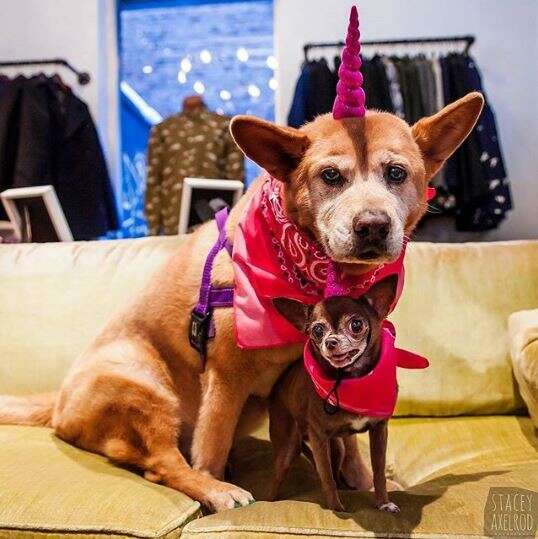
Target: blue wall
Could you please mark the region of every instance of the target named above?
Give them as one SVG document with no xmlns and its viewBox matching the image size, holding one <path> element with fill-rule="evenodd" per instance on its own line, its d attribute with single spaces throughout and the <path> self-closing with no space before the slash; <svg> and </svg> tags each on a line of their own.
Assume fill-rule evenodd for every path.
<svg viewBox="0 0 538 539">
<path fill-rule="evenodd" d="M 273 0 L 184 0 L 123 0 L 120 4 L 119 20 L 120 80 L 125 82 L 151 107 L 164 118 L 180 111 L 183 98 L 200 92 L 209 109 L 228 115 L 247 114 L 274 120 L 275 62 L 273 55 Z M 122 191 L 123 230 L 120 236 L 138 236 L 144 234 L 143 213 L 143 199 L 145 176 L 143 158 L 149 131 L 129 101 L 122 94 L 121 101 L 122 161 L 123 168 Z M 258 168 L 252 163 L 247 163 L 247 181 L 251 181 L 258 173 Z"/>
</svg>

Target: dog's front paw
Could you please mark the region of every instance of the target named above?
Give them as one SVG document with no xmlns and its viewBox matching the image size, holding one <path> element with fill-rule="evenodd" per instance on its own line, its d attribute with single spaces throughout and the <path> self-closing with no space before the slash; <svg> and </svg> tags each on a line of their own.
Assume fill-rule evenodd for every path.
<svg viewBox="0 0 538 539">
<path fill-rule="evenodd" d="M 247 491 L 228 483 L 222 482 L 222 486 L 207 493 L 204 500 L 204 504 L 212 511 L 217 512 L 249 505 L 255 501 L 252 495 Z"/>
<path fill-rule="evenodd" d="M 388 502 L 378 506 L 379 510 L 393 514 L 397 514 L 401 512 L 398 506 L 392 502 Z"/>
</svg>

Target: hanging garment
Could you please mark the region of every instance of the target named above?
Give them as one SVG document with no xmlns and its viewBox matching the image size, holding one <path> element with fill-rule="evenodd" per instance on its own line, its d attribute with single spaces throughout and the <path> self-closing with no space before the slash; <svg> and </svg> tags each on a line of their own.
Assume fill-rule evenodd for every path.
<svg viewBox="0 0 538 539">
<path fill-rule="evenodd" d="M 19 77 L 13 81 L 16 98 L 4 105 L 6 97 L 5 92 L 0 107 L 0 185 L 4 188 L 27 187 L 50 184 L 54 187 L 74 238 L 78 240 L 94 239 L 118 227 L 116 203 L 99 138 L 88 108 L 70 89 L 41 74 L 30 79 Z"/>
<path fill-rule="evenodd" d="M 385 66 L 380 56 L 375 56 L 370 60 L 364 57 L 361 71 L 364 77 L 364 88 L 366 95 L 366 105 L 367 109 L 385 111 L 395 113 L 395 108 L 391 96 L 389 82 Z"/>
<path fill-rule="evenodd" d="M 489 105 L 482 86 L 481 77 L 475 62 L 469 55 L 451 54 L 446 59 L 446 68 L 448 75 L 448 87 L 452 101 L 460 98 L 472 91 L 481 91 L 486 99 L 484 108 L 475 128 L 469 137 L 451 159 L 452 163 L 446 170 L 447 184 L 457 198 L 456 215 L 456 229 L 464 231 L 481 231 L 496 228 L 504 218 L 506 213 L 512 207 L 510 190 L 503 161 L 494 113 Z"/>
<path fill-rule="evenodd" d="M 392 57 L 392 61 L 394 62 L 397 69 L 404 101 L 405 119 L 412 125 L 425 115 L 420 86 L 420 80 L 417 66 L 412 58 L 406 57 L 402 58 Z"/>
<path fill-rule="evenodd" d="M 336 85 L 338 79 L 336 73 L 331 70 L 326 60 L 322 59 L 313 63 L 310 71 L 309 86 L 313 91 L 308 92 L 307 103 L 307 114 L 308 122 L 317 116 L 331 111 L 336 95 Z"/>
<path fill-rule="evenodd" d="M 442 72 L 440 63 L 439 58 L 435 58 L 431 60 L 434 77 L 435 84 L 436 104 L 436 112 L 442 109 L 445 105 L 443 89 L 443 85 Z"/>
<path fill-rule="evenodd" d="M 185 177 L 244 180 L 244 157 L 232 138 L 229 129 L 230 118 L 209 111 L 204 106 L 197 109 L 184 111 L 165 120 L 152 129 L 148 147 L 148 164 L 145 209 L 150 235 L 166 234 L 173 235 L 178 233 L 178 229 L 182 184 Z"/>
<path fill-rule="evenodd" d="M 430 61 L 422 55 L 415 58 L 415 62 L 417 67 L 420 84 L 421 95 L 422 97 L 423 108 L 425 115 L 431 115 L 437 112 L 436 94 L 435 79 L 432 67 Z"/>
<path fill-rule="evenodd" d="M 385 68 L 388 81 L 391 98 L 395 114 L 401 118 L 405 118 L 404 104 L 397 71 L 392 60 L 384 56 L 382 59 Z"/>
<path fill-rule="evenodd" d="M 288 124 L 292 127 L 299 128 L 305 123 L 311 121 L 317 116 L 331 111 L 336 94 L 336 90 L 337 78 L 336 71 L 331 70 L 326 60 L 322 59 L 306 62 L 303 64 L 300 76 L 297 82 L 291 107 L 288 116 Z"/>
<path fill-rule="evenodd" d="M 0 83 L 0 192 L 13 187 L 13 172 L 15 164 L 15 156 L 17 151 L 18 135 L 19 130 L 18 121 L 23 84 L 24 77 L 18 77 L 13 80 L 7 80 L 3 79 Z M 0 204 L 0 220 L 9 220 L 2 204 Z"/>
<path fill-rule="evenodd" d="M 298 128 L 308 121 L 307 118 L 308 113 L 307 108 L 307 101 L 310 90 L 310 74 L 312 63 L 310 62 L 304 62 L 300 75 L 296 85 L 292 103 L 288 116 L 288 125 L 295 128 Z"/>
</svg>

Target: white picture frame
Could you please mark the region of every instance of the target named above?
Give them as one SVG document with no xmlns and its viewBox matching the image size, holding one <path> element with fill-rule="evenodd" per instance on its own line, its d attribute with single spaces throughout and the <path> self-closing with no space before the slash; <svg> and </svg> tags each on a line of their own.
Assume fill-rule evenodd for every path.
<svg viewBox="0 0 538 539">
<path fill-rule="evenodd" d="M 237 180 L 219 179 L 209 179 L 188 177 L 183 180 L 178 229 L 178 234 L 184 234 L 188 232 L 189 226 L 189 219 L 191 215 L 191 207 L 193 190 L 202 190 L 221 191 L 229 193 L 232 192 L 233 205 L 235 205 L 242 195 L 244 191 L 244 186 L 243 182 Z"/>
<path fill-rule="evenodd" d="M 57 241 L 66 242 L 73 241 L 73 236 L 54 188 L 52 185 L 39 186 L 22 188 L 14 188 L 6 190 L 0 193 L 0 198 L 12 225 L 16 238 L 20 241 L 27 236 L 26 231 L 22 230 L 23 223 L 27 223 L 30 228 L 31 235 L 31 226 L 37 226 L 28 219 L 25 219 L 21 216 L 17 202 L 26 199 L 41 198 L 50 219 L 50 222 L 57 238 L 51 238 L 50 241 Z"/>
</svg>

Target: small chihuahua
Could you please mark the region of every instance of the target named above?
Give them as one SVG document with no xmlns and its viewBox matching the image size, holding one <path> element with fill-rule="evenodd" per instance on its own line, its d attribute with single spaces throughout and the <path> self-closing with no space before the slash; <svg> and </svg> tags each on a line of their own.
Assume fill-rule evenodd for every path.
<svg viewBox="0 0 538 539">
<path fill-rule="evenodd" d="M 354 441 L 351 437 L 356 433 L 369 431 L 372 469 L 377 508 L 392 513 L 399 513 L 399 507 L 388 500 L 385 470 L 388 419 L 361 416 L 338 410 L 331 414 L 326 411 L 326 402 L 318 394 L 302 363 L 298 361 L 283 374 L 272 393 L 270 407 L 270 434 L 275 453 L 275 475 L 270 500 L 276 499 L 279 487 L 293 460 L 305 447 L 304 441 L 309 440 L 315 465 L 321 481 L 322 490 L 329 508 L 338 511 L 345 510 L 337 492 L 337 481 L 342 462 L 331 461 L 331 454 L 344 454 L 343 448 Z M 375 367 L 379 359 L 382 324 L 388 313 L 396 295 L 397 277 L 391 276 L 377 283 L 364 295 L 357 300 L 347 297 L 330 297 L 312 307 L 287 298 L 275 298 L 273 302 L 278 311 L 299 330 L 309 335 L 315 360 L 332 377 L 358 377 L 366 375 Z"/>
</svg>

